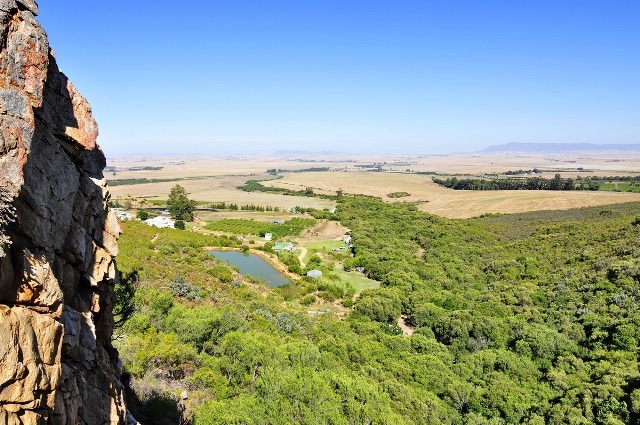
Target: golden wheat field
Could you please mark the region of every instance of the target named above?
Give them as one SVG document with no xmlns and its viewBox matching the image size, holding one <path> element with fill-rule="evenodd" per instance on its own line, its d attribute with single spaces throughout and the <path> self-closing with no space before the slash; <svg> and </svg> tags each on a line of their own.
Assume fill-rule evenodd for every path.
<svg viewBox="0 0 640 425">
<path fill-rule="evenodd" d="M 235 189 L 249 179 L 266 180 L 264 184 L 296 190 L 312 187 L 316 193 L 334 194 L 340 189 L 347 193 L 378 196 L 390 202 L 419 202 L 421 210 L 451 218 L 466 218 L 488 213 L 507 213 L 554 209 L 565 209 L 633 201 L 640 201 L 640 194 L 610 192 L 504 191 L 456 191 L 438 186 L 432 182 L 431 176 L 408 173 L 419 171 L 430 171 L 442 174 L 464 174 L 481 176 L 486 173 L 496 173 L 511 170 L 540 168 L 547 179 L 558 172 L 564 177 L 599 175 L 637 175 L 640 171 L 640 158 L 628 154 L 596 154 L 477 155 L 467 154 L 449 155 L 379 156 L 317 155 L 274 157 L 246 157 L 158 158 L 123 158 L 110 160 L 107 179 L 188 179 L 165 182 L 112 186 L 110 190 L 114 199 L 133 198 L 165 199 L 175 183 L 184 186 L 192 198 L 199 201 L 279 206 L 285 210 L 297 206 L 319 208 L 332 208 L 336 203 L 318 198 L 255 192 L 249 193 Z M 275 179 L 266 173 L 267 169 L 298 170 L 318 167 L 328 168 L 332 171 L 286 173 L 283 178 Z M 387 172 L 362 171 L 373 164 L 381 164 Z M 408 192 L 409 196 L 391 199 L 387 195 L 394 192 Z M 140 167 L 160 167 L 156 170 L 141 170 Z"/>
<path fill-rule="evenodd" d="M 189 194 L 190 198 L 198 201 L 235 203 L 239 205 L 246 205 L 246 204 L 278 207 L 282 209 L 290 209 L 298 206 L 308 208 L 332 208 L 336 202 L 317 198 L 255 192 L 245 192 L 235 188 L 254 176 L 221 176 L 204 179 L 128 185 L 110 187 L 110 191 L 114 199 L 134 198 L 161 199 L 166 200 L 169 192 L 174 185 L 179 184 L 185 188 Z"/>
<path fill-rule="evenodd" d="M 582 207 L 634 201 L 640 201 L 640 194 L 609 192 L 563 191 L 458 191 L 445 188 L 433 183 L 430 176 L 423 175 L 363 172 L 359 173 L 337 172 L 324 172 L 320 173 L 302 173 L 286 175 L 283 179 L 268 181 L 263 184 L 299 190 L 300 188 L 311 187 L 319 193 L 334 193 L 340 188 L 346 193 L 358 193 L 380 197 L 389 202 L 407 201 L 414 202 L 424 202 L 419 206 L 423 211 L 451 218 L 467 218 L 486 213 L 509 213 L 539 210 L 559 210 Z M 411 195 L 401 198 L 388 198 L 387 194 L 404 191 Z"/>
<path fill-rule="evenodd" d="M 296 155 L 259 157 L 255 156 L 234 156 L 216 157 L 212 156 L 192 157 L 167 156 L 153 157 L 117 157 L 108 159 L 108 166 L 117 172 L 108 171 L 106 177 L 110 179 L 137 178 L 179 178 L 201 176 L 217 176 L 263 174 L 267 169 L 296 170 L 314 167 L 328 167 L 333 170 L 348 171 L 357 171 L 362 170 L 361 166 L 378 163 L 390 171 L 401 172 L 411 171 L 462 174 L 472 174 L 497 173 L 509 170 L 540 168 L 544 172 L 543 177 L 551 177 L 558 171 L 565 177 L 597 175 L 623 175 L 640 173 L 640 154 L 627 152 L 623 153 L 604 152 L 606 153 L 572 154 L 567 153 L 555 154 L 544 153 L 520 154 L 460 154 L 438 155 L 351 155 L 343 154 L 321 155 L 302 154 Z M 137 167 L 163 167 L 159 170 L 145 171 L 130 170 Z"/>
</svg>

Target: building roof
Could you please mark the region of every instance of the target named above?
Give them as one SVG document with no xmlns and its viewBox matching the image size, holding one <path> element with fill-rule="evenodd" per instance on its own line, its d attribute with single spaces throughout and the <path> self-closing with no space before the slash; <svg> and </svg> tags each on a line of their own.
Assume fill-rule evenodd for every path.
<svg viewBox="0 0 640 425">
<path fill-rule="evenodd" d="M 322 271 L 315 269 L 308 271 L 306 275 L 312 277 L 322 276 Z"/>
<path fill-rule="evenodd" d="M 160 228 L 174 228 L 175 222 L 163 216 L 160 216 L 145 220 L 146 225 L 154 226 Z"/>
</svg>

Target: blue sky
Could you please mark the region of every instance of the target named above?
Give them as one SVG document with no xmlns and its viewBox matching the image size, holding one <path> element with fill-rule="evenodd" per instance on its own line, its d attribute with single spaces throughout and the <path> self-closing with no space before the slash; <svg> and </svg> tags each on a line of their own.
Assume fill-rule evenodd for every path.
<svg viewBox="0 0 640 425">
<path fill-rule="evenodd" d="M 534 142 L 640 143 L 640 2 L 620 0 L 566 0 L 443 1 L 255 0 L 208 1 L 40 0 L 40 20 L 47 31 L 60 66 L 92 104 L 101 132 L 99 141 L 108 155 L 143 153 L 268 153 L 283 149 L 321 151 L 405 153 L 440 153 L 477 150 L 489 145 L 516 141 Z"/>
</svg>

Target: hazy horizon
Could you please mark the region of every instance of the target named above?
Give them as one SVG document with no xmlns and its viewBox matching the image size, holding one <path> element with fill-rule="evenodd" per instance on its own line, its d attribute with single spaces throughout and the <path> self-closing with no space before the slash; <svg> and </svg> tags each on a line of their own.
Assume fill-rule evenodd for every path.
<svg viewBox="0 0 640 425">
<path fill-rule="evenodd" d="M 560 3 L 551 1 L 423 2 L 415 0 L 399 3 L 350 1 L 346 2 L 301 3 L 289 0 L 269 4 L 251 0 L 230 3 L 195 1 L 179 11 L 173 2 L 87 2 L 68 0 L 63 7 L 45 0 L 40 2 L 40 19 L 47 31 L 60 66 L 91 103 L 101 131 L 99 142 L 109 156 L 141 153 L 228 154 L 267 154 L 280 150 L 332 151 L 389 154 L 439 154 L 477 151 L 489 146 L 511 142 L 625 144 L 640 143 L 640 87 L 637 83 L 640 5 L 632 1 L 609 3 L 570 1 Z"/>
</svg>

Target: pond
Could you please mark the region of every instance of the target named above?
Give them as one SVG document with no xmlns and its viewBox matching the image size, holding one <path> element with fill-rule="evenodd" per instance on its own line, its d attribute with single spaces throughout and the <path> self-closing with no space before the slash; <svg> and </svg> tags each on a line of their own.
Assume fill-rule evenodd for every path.
<svg viewBox="0 0 640 425">
<path fill-rule="evenodd" d="M 264 280 L 268 287 L 272 288 L 289 285 L 291 282 L 277 271 L 270 264 L 260 257 L 254 254 L 239 252 L 241 251 L 221 251 L 216 250 L 208 252 L 215 257 L 225 262 L 227 262 L 233 267 L 237 267 L 241 274 L 247 274 Z"/>
</svg>

